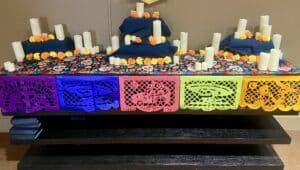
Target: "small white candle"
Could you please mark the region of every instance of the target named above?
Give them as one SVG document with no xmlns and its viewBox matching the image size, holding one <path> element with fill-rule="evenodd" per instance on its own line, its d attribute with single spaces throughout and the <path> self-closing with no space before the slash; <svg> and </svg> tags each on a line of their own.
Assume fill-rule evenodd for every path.
<svg viewBox="0 0 300 170">
<path fill-rule="evenodd" d="M 91 49 L 92 49 L 93 45 L 92 44 L 92 37 L 91 32 L 83 32 L 83 38 L 84 44 L 84 48 Z"/>
<path fill-rule="evenodd" d="M 161 22 L 160 20 L 157 20 L 153 21 L 153 35 L 155 39 L 157 44 L 160 44 L 161 42 L 162 31 Z"/>
<path fill-rule="evenodd" d="M 93 47 L 96 54 L 100 53 L 100 47 L 99 46 L 95 46 Z"/>
<path fill-rule="evenodd" d="M 263 28 L 262 35 L 266 36 L 271 37 L 272 29 L 272 25 L 264 25 Z"/>
<path fill-rule="evenodd" d="M 236 39 L 240 39 L 242 34 L 241 32 L 235 32 L 234 37 Z"/>
<path fill-rule="evenodd" d="M 278 34 L 274 34 L 272 39 L 274 46 L 274 48 L 279 50 L 281 46 L 282 36 L 283 35 Z"/>
<path fill-rule="evenodd" d="M 124 39 L 124 44 L 127 46 L 131 45 L 131 36 L 130 35 L 126 35 Z"/>
<path fill-rule="evenodd" d="M 15 64 L 9 61 L 8 61 L 4 63 L 4 69 L 9 72 L 13 72 L 17 70 L 16 69 Z"/>
<path fill-rule="evenodd" d="M 112 47 L 113 51 L 117 51 L 119 48 L 120 47 L 119 42 L 119 36 L 112 36 L 111 40 L 112 44 Z"/>
<path fill-rule="evenodd" d="M 106 48 L 106 54 L 109 55 L 113 52 L 113 50 L 111 46 L 110 46 Z"/>
<path fill-rule="evenodd" d="M 180 62 L 180 56 L 173 56 L 173 64 L 179 64 Z"/>
<path fill-rule="evenodd" d="M 144 13 L 144 3 L 137 2 L 136 5 L 137 14 L 139 18 L 142 18 Z"/>
<path fill-rule="evenodd" d="M 218 50 L 219 51 L 221 40 L 222 34 L 220 33 L 214 33 L 213 35 L 212 46 L 217 54 Z"/>
<path fill-rule="evenodd" d="M 260 53 L 260 58 L 258 64 L 258 69 L 262 71 L 266 71 L 268 68 L 270 58 L 270 54 L 269 53 L 265 53 L 264 52 Z"/>
<path fill-rule="evenodd" d="M 247 19 L 240 19 L 238 25 L 237 33 L 238 32 L 243 33 L 246 31 L 247 25 L 247 21 L 248 23 Z"/>
<path fill-rule="evenodd" d="M 263 16 L 261 16 L 260 19 L 260 33 L 264 32 L 263 31 L 263 27 L 266 25 L 269 25 L 269 18 L 271 18 L 267 15 Z"/>
<path fill-rule="evenodd" d="M 173 46 L 177 47 L 178 52 L 179 51 L 181 47 L 181 43 L 180 40 L 173 40 Z"/>
<path fill-rule="evenodd" d="M 201 67 L 203 71 L 207 71 L 208 70 L 208 66 L 206 62 L 202 62 L 202 66 Z"/>
<path fill-rule="evenodd" d="M 119 66 L 120 64 L 120 58 L 114 58 L 114 65 Z"/>
<path fill-rule="evenodd" d="M 23 61 L 25 57 L 25 53 L 23 48 L 22 43 L 21 41 L 15 41 L 17 42 L 13 42 L 12 45 L 14 52 L 17 62 L 23 62 Z"/>
<path fill-rule="evenodd" d="M 184 53 L 186 53 L 188 49 L 188 33 L 186 32 L 181 32 L 180 41 L 181 42 L 180 47 L 181 45 L 180 51 Z"/>
<path fill-rule="evenodd" d="M 131 37 L 131 41 L 135 42 L 137 37 L 133 35 Z"/>
<path fill-rule="evenodd" d="M 114 65 L 115 63 L 115 58 L 116 57 L 113 56 L 109 57 L 109 61 L 110 65 Z"/>
<path fill-rule="evenodd" d="M 278 71 L 279 69 L 279 63 L 280 59 L 281 51 L 276 49 L 272 49 L 271 52 L 270 58 L 268 66 L 268 70 L 271 71 Z"/>
<path fill-rule="evenodd" d="M 59 25 L 55 25 L 55 30 L 56 36 L 58 40 L 63 41 L 65 39 L 65 35 L 63 25 L 61 24 L 57 24 Z"/>
<path fill-rule="evenodd" d="M 74 35 L 74 44 L 76 49 L 82 49 L 83 47 L 83 43 L 82 36 L 80 35 Z"/>
<path fill-rule="evenodd" d="M 202 69 L 202 63 L 198 62 L 196 62 L 195 65 L 195 70 L 197 71 L 201 71 Z"/>
<path fill-rule="evenodd" d="M 39 18 L 31 18 L 30 21 L 31 29 L 33 37 L 34 36 L 38 36 L 42 35 L 42 33 L 40 23 Z"/>
<path fill-rule="evenodd" d="M 207 67 L 210 68 L 214 67 L 213 66 L 214 56 L 215 52 L 214 54 L 214 48 L 212 47 L 206 47 L 205 60 L 206 64 L 207 62 Z"/>
</svg>

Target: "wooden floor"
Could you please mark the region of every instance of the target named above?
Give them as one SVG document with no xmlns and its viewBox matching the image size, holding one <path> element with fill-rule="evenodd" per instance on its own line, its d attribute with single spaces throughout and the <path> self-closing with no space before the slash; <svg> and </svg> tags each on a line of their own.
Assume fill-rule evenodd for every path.
<svg viewBox="0 0 300 170">
<path fill-rule="evenodd" d="M 8 134 L 0 133 L 0 170 L 17 170 L 17 164 L 20 158 L 21 158 L 28 148 L 28 146 L 24 145 L 11 145 L 9 142 Z M 276 145 L 274 146 L 276 150 L 284 162 L 286 166 L 285 170 L 300 170 L 300 131 L 290 131 L 289 133 L 291 136 L 293 141 L 291 145 Z"/>
</svg>

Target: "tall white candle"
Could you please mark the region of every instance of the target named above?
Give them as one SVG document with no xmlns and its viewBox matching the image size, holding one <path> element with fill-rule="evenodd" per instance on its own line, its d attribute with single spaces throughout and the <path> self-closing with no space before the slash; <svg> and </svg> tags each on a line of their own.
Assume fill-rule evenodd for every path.
<svg viewBox="0 0 300 170">
<path fill-rule="evenodd" d="M 208 68 L 212 68 L 213 67 L 214 55 L 214 48 L 212 47 L 206 47 L 205 60 L 205 61 L 207 64 Z"/>
<path fill-rule="evenodd" d="M 180 62 L 180 56 L 173 56 L 173 64 L 179 64 Z"/>
<path fill-rule="evenodd" d="M 262 35 L 266 36 L 271 37 L 272 29 L 272 25 L 264 25 L 263 28 Z"/>
<path fill-rule="evenodd" d="M 4 69 L 9 72 L 13 72 L 17 70 L 16 69 L 15 64 L 9 61 L 5 62 L 4 63 Z"/>
<path fill-rule="evenodd" d="M 238 32 L 243 33 L 246 31 L 247 25 L 247 21 L 248 23 L 247 19 L 240 19 L 238 25 L 237 33 Z"/>
<path fill-rule="evenodd" d="M 84 44 L 84 48 L 91 49 L 92 49 L 93 45 L 92 44 L 92 37 L 91 32 L 83 32 L 83 38 Z"/>
<path fill-rule="evenodd" d="M 33 37 L 34 36 L 38 36 L 42 35 L 42 33 L 40 23 L 39 18 L 31 18 L 30 21 L 31 29 Z"/>
<path fill-rule="evenodd" d="M 137 14 L 139 18 L 142 18 L 144 13 L 144 3 L 137 2 L 136 5 Z"/>
<path fill-rule="evenodd" d="M 157 20 L 153 21 L 153 35 L 155 39 L 157 44 L 160 44 L 161 43 L 162 29 L 161 22 L 160 20 Z"/>
<path fill-rule="evenodd" d="M 262 71 L 266 71 L 268 68 L 270 58 L 270 54 L 269 53 L 265 53 L 264 52 L 260 53 L 260 58 L 258 64 L 258 69 Z"/>
<path fill-rule="evenodd" d="M 186 32 L 181 32 L 180 41 L 181 42 L 180 45 L 180 51 L 184 53 L 186 53 L 188 49 L 188 33 Z"/>
<path fill-rule="evenodd" d="M 217 53 L 219 51 L 221 40 L 222 34 L 220 33 L 215 33 L 213 34 L 212 47 L 213 47 L 215 52 Z"/>
<path fill-rule="evenodd" d="M 74 35 L 74 44 L 76 49 L 82 49 L 83 47 L 83 43 L 82 36 L 80 35 Z"/>
<path fill-rule="evenodd" d="M 173 46 L 177 47 L 177 50 L 180 50 L 181 46 L 181 44 L 180 40 L 173 40 Z"/>
<path fill-rule="evenodd" d="M 272 49 L 271 52 L 270 58 L 268 66 L 268 70 L 271 71 L 278 71 L 279 69 L 279 63 L 280 59 L 281 51 L 276 49 Z"/>
<path fill-rule="evenodd" d="M 278 34 L 274 34 L 272 39 L 274 46 L 274 48 L 279 50 L 281 46 L 282 36 L 283 35 Z"/>
<path fill-rule="evenodd" d="M 203 71 L 207 71 L 208 70 L 208 66 L 206 62 L 202 62 L 202 66 L 201 67 Z"/>
<path fill-rule="evenodd" d="M 17 62 L 23 62 L 23 61 L 25 57 L 25 53 L 21 42 L 19 41 L 15 41 L 17 42 L 13 42 L 12 45 L 14 52 Z"/>
<path fill-rule="evenodd" d="M 111 46 L 110 46 L 106 48 L 106 54 L 109 55 L 113 52 L 111 51 L 113 51 Z"/>
<path fill-rule="evenodd" d="M 111 40 L 112 44 L 112 49 L 113 51 L 117 51 L 119 48 L 120 47 L 119 42 L 119 36 L 112 36 Z"/>
<path fill-rule="evenodd" d="M 131 36 L 130 35 L 126 35 L 124 39 L 124 44 L 127 46 L 131 45 Z"/>
<path fill-rule="evenodd" d="M 61 24 L 57 24 L 59 25 L 55 25 L 55 30 L 56 36 L 58 40 L 63 41 L 65 39 L 65 35 L 63 25 Z"/>
<path fill-rule="evenodd" d="M 269 18 L 271 18 L 267 15 L 263 16 L 261 16 L 260 19 L 260 32 L 262 33 L 263 32 L 263 28 L 265 25 L 269 25 Z"/>
<path fill-rule="evenodd" d="M 197 71 L 201 71 L 202 69 L 202 63 L 198 62 L 196 62 L 195 65 L 195 70 Z"/>
</svg>

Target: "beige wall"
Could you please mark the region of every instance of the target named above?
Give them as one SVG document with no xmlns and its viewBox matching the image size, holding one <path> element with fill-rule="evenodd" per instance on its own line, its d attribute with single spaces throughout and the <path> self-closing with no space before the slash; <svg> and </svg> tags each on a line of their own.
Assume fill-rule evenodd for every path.
<svg viewBox="0 0 300 170">
<path fill-rule="evenodd" d="M 180 31 L 188 31 L 190 34 L 190 47 L 196 49 L 204 46 L 210 43 L 213 32 L 221 32 L 225 35 L 232 33 L 240 17 L 249 19 L 250 29 L 252 30 L 259 22 L 259 16 L 265 14 L 271 15 L 271 23 L 274 28 L 274 32 L 283 34 L 284 38 L 282 48 L 289 59 L 300 65 L 300 61 L 297 57 L 298 52 L 297 50 L 300 45 L 300 12 L 299 8 L 300 4 L 299 0 L 225 0 L 160 0 L 162 1 L 146 8 L 151 11 L 159 10 L 162 16 L 168 24 L 173 32 L 172 39 L 177 38 Z M 15 40 L 25 40 L 30 34 L 30 28 L 28 22 L 29 17 L 42 17 L 44 26 L 46 31 L 53 31 L 53 25 L 57 23 L 62 23 L 66 24 L 68 32 L 72 35 L 87 30 L 93 31 L 97 44 L 105 46 L 109 44 L 110 34 L 118 34 L 118 28 L 124 18 L 128 16 L 130 10 L 134 8 L 134 0 L 2 0 L 0 7 L 0 19 L 1 23 L 0 34 L 0 63 L 6 60 L 13 58 L 10 43 Z"/>
</svg>

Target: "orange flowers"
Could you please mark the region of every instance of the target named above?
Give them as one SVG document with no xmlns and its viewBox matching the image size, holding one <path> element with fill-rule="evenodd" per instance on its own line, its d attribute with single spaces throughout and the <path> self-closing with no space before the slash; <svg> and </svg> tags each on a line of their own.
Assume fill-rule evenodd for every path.
<svg viewBox="0 0 300 170">
<path fill-rule="evenodd" d="M 142 39 L 143 38 L 137 37 L 136 36 L 135 42 L 138 43 L 142 43 L 143 42 Z"/>
<path fill-rule="evenodd" d="M 133 18 L 137 18 L 138 16 L 137 11 L 131 11 L 131 15 L 129 15 Z"/>
<path fill-rule="evenodd" d="M 164 58 L 158 58 L 158 64 L 160 65 L 164 65 L 164 61 L 165 63 Z"/>
<path fill-rule="evenodd" d="M 191 56 L 195 56 L 196 52 L 193 50 L 189 50 L 187 54 Z"/>
<path fill-rule="evenodd" d="M 145 58 L 144 61 L 144 65 L 146 66 L 150 66 L 152 62 L 152 59 L 150 58 Z"/>
<path fill-rule="evenodd" d="M 157 44 L 156 39 L 152 36 L 150 36 L 149 39 L 150 44 L 153 46 L 155 46 Z"/>
<path fill-rule="evenodd" d="M 148 12 L 144 12 L 143 17 L 147 19 L 151 17 L 150 13 Z"/>
<path fill-rule="evenodd" d="M 33 54 L 31 53 L 26 55 L 26 59 L 30 61 L 33 60 Z"/>
<path fill-rule="evenodd" d="M 63 52 L 58 52 L 57 56 L 59 60 L 63 60 L 65 57 L 65 53 Z"/>
<path fill-rule="evenodd" d="M 41 59 L 46 60 L 49 58 L 49 53 L 47 52 L 43 52 L 41 55 Z"/>
<path fill-rule="evenodd" d="M 132 58 L 129 58 L 128 60 L 128 64 L 131 65 L 135 65 L 136 64 L 136 60 Z"/>
<path fill-rule="evenodd" d="M 148 12 L 144 12 L 143 14 L 143 18 L 147 19 L 153 17 L 151 18 L 158 19 L 160 18 L 160 13 L 158 12 L 153 12 L 152 15 Z M 138 18 L 138 16 L 137 11 L 133 10 L 132 10 L 130 14 L 130 17 L 134 18 Z"/>
<path fill-rule="evenodd" d="M 75 57 L 76 56 L 80 55 L 81 52 L 80 49 L 75 49 L 74 52 Z"/>
<path fill-rule="evenodd" d="M 52 34 L 46 34 L 37 36 L 32 36 L 29 38 L 29 42 L 34 43 L 46 42 L 47 41 L 56 39 L 54 38 L 56 37 Z"/>
<path fill-rule="evenodd" d="M 152 17 L 152 18 L 159 19 L 160 17 L 160 13 L 158 12 L 153 12 Z"/>
</svg>

